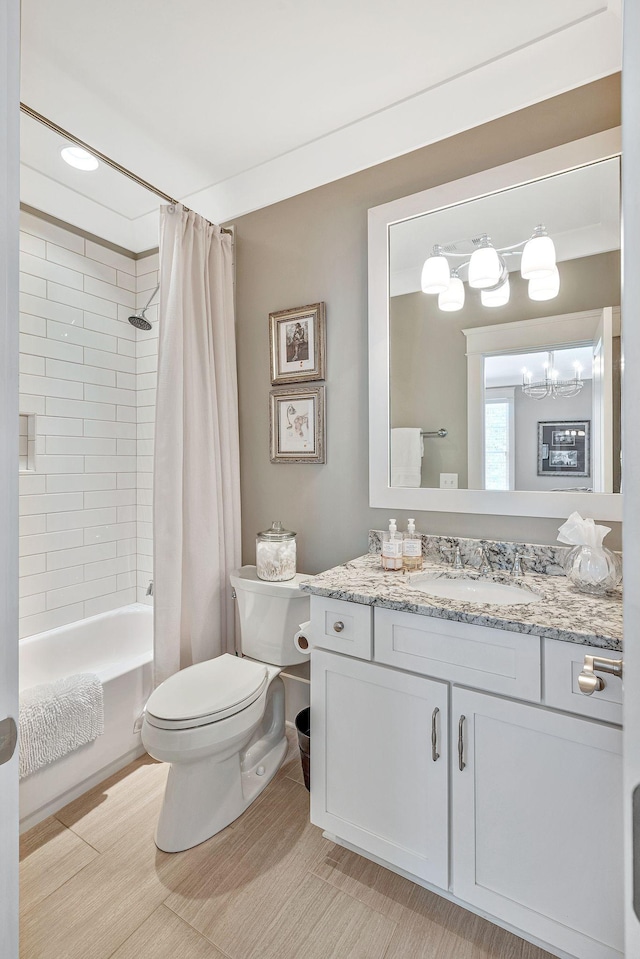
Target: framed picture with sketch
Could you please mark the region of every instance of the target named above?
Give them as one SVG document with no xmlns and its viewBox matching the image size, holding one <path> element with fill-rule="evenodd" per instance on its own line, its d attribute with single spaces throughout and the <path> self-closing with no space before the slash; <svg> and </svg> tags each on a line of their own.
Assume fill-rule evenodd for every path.
<svg viewBox="0 0 640 959">
<path fill-rule="evenodd" d="M 590 452 L 590 421 L 538 421 L 538 476 L 553 476 L 568 475 L 586 477 L 591 475 Z"/>
<path fill-rule="evenodd" d="M 273 385 L 320 380 L 325 380 L 325 304 L 321 302 L 303 307 L 269 313 L 269 327 L 271 370 L 271 381 Z"/>
<path fill-rule="evenodd" d="M 291 389 L 279 389 L 270 391 L 270 458 L 272 463 L 308 463 L 321 464 L 325 462 L 325 387 L 302 387 Z"/>
</svg>

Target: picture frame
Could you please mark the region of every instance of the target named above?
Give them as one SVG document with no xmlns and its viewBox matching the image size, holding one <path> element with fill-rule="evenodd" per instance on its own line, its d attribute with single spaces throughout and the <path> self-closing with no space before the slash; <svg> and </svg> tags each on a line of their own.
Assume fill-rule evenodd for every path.
<svg viewBox="0 0 640 959">
<path fill-rule="evenodd" d="M 587 477 L 591 475 L 590 449 L 590 420 L 579 421 L 538 421 L 538 463 L 537 476 L 564 476 Z"/>
<path fill-rule="evenodd" d="M 302 307 L 269 313 L 269 327 L 271 379 L 273 385 L 325 380 L 326 311 L 324 301 Z"/>
<path fill-rule="evenodd" d="M 275 389 L 270 391 L 270 458 L 272 463 L 299 463 L 324 464 L 326 443 L 325 430 L 325 386 L 287 389 Z"/>
</svg>

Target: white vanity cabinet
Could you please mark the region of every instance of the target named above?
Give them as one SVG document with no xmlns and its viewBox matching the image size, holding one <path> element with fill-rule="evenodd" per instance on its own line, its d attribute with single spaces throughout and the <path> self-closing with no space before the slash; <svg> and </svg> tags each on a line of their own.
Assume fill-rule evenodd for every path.
<svg viewBox="0 0 640 959">
<path fill-rule="evenodd" d="M 579 959 L 623 959 L 622 810 L 621 728 L 552 705 L 571 695 L 572 672 L 567 655 L 564 682 L 545 683 L 547 647 L 570 646 L 518 633 L 379 608 L 372 610 L 371 643 L 362 643 L 363 657 L 323 650 L 326 615 L 322 604 L 334 602 L 312 596 L 312 682 L 311 819 L 331 836 L 376 859 L 563 956 Z M 551 651 L 547 668 L 556 663 Z"/>
<path fill-rule="evenodd" d="M 452 727 L 460 736 L 452 766 L 452 891 L 457 898 L 580 959 L 619 959 L 623 954 L 623 857 L 621 820 L 622 792 L 621 729 L 604 724 L 466 689 L 452 689 Z"/>
<path fill-rule="evenodd" d="M 414 876 L 445 889 L 448 884 L 448 687 L 447 683 L 402 673 L 374 664 L 315 649 L 312 658 L 312 710 L 313 720 L 311 818 L 314 823 Z"/>
</svg>

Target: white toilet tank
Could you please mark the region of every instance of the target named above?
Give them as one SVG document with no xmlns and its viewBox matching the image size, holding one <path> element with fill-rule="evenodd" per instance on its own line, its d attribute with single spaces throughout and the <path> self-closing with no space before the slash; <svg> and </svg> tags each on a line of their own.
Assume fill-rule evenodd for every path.
<svg viewBox="0 0 640 959">
<path fill-rule="evenodd" d="M 298 583 L 308 577 L 299 573 L 292 579 L 284 582 L 271 582 L 260 580 L 257 575 L 255 566 L 244 566 L 230 573 L 230 582 L 236 593 L 240 626 L 240 648 L 243 654 L 259 661 L 278 666 L 294 665 L 308 658 L 294 647 L 293 638 L 301 624 L 309 620 L 310 612 L 310 595 L 299 590 Z"/>
</svg>

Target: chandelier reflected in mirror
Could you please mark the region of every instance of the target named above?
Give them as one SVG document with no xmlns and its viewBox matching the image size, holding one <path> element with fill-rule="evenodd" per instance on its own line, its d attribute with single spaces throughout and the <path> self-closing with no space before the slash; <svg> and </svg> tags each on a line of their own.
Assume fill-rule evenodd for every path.
<svg viewBox="0 0 640 959">
<path fill-rule="evenodd" d="M 549 351 L 547 360 L 544 364 L 544 379 L 534 381 L 532 372 L 525 367 L 522 371 L 523 380 L 521 390 L 527 396 L 539 400 L 549 397 L 554 398 L 569 398 L 578 395 L 582 390 L 584 383 L 581 377 L 582 367 L 578 361 L 573 363 L 574 375 L 573 379 L 560 379 L 558 371 L 554 366 L 554 353 Z"/>
<path fill-rule="evenodd" d="M 528 281 L 528 296 L 534 300 L 548 300 L 558 295 L 560 283 L 553 240 L 548 235 L 544 226 L 540 223 L 526 241 L 496 249 L 487 233 L 468 240 L 460 241 L 444 246 L 436 244 L 423 265 L 421 277 L 421 288 L 424 293 L 438 295 L 438 305 L 441 311 L 450 312 L 461 310 L 465 302 L 465 286 L 461 272 L 467 269 L 467 282 L 470 288 L 480 291 L 482 306 L 495 307 L 506 305 L 510 295 L 508 257 L 521 256 L 520 269 L 521 276 Z M 460 258 L 465 261 L 451 268 L 449 258 Z M 458 252 L 461 245 L 470 247 L 466 252 Z"/>
</svg>

